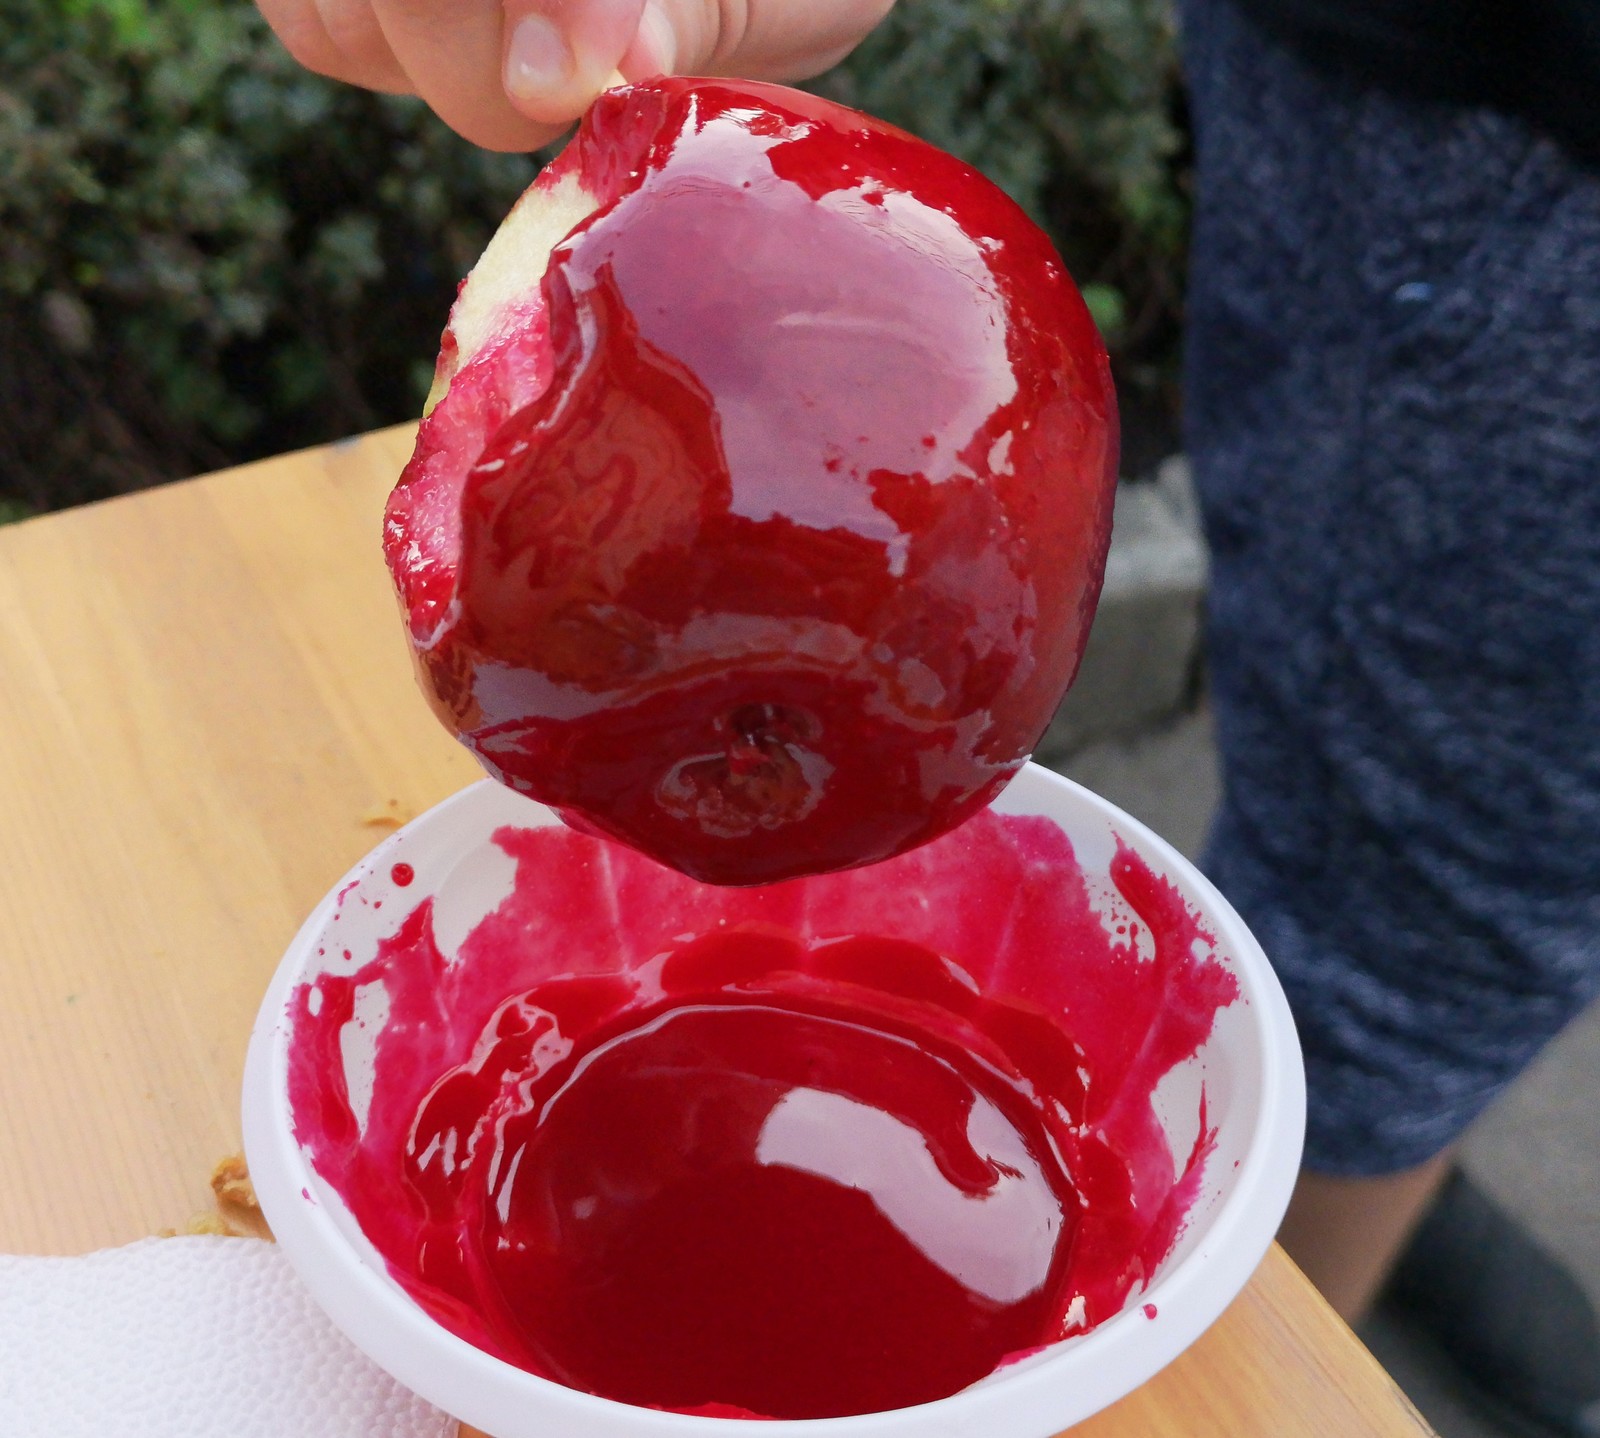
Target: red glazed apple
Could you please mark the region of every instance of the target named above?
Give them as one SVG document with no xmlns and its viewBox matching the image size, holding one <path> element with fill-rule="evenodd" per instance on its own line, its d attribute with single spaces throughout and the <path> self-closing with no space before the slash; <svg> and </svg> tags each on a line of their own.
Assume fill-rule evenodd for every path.
<svg viewBox="0 0 1600 1438">
<path fill-rule="evenodd" d="M 444 336 L 430 409 L 386 515 L 386 545 L 423 681 L 438 713 L 498 779 L 557 808 L 575 827 L 606 834 L 702 880 L 745 885 L 877 861 L 933 838 L 988 803 L 1024 761 L 1075 673 L 1099 589 L 1115 488 L 1116 418 L 1105 353 L 1085 308 L 1048 241 L 1002 193 L 968 166 L 887 125 L 799 92 L 762 84 L 669 78 L 603 94 L 573 141 L 521 199 L 461 289 Z"/>
</svg>

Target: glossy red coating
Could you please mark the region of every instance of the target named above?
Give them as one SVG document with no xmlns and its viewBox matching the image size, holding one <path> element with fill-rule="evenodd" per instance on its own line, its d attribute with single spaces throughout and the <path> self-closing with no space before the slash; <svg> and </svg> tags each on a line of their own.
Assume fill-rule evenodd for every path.
<svg viewBox="0 0 1600 1438">
<path fill-rule="evenodd" d="M 965 1052 L 841 1002 L 793 997 L 730 1001 L 722 993 L 628 1021 L 622 1033 L 595 1035 L 533 1088 L 528 1107 L 503 1122 L 501 1182 L 491 1190 L 481 1251 L 488 1288 L 519 1362 L 581 1389 L 642 1405 L 689 1409 L 716 1403 L 774 1417 L 833 1416 L 913 1405 L 958 1391 L 1055 1323 L 1078 1205 L 1036 1111 Z M 441 1152 L 451 1133 L 469 1132 L 483 1111 L 478 1093 L 440 1087 L 420 1115 L 411 1150 Z M 717 940 L 725 962 L 772 946 L 767 935 L 738 934 Z"/>
<path fill-rule="evenodd" d="M 564 829 L 502 830 L 495 841 L 517 864 L 512 892 L 447 958 L 434 943 L 431 897 L 423 898 L 368 964 L 323 975 L 294 993 L 288 1082 L 296 1135 L 400 1282 L 437 1321 L 493 1354 L 577 1388 L 635 1403 L 724 1416 L 818 1417 L 926 1402 L 962 1387 L 1007 1361 L 1114 1315 L 1172 1247 L 1214 1141 L 1202 1097 L 1189 1156 L 1178 1164 L 1150 1101 L 1160 1079 L 1197 1049 L 1238 986 L 1179 893 L 1124 848 L 1111 869 L 1116 895 L 1092 898 L 1064 834 L 1050 821 L 981 814 L 952 833 L 878 867 L 747 889 L 710 889 L 617 846 Z M 346 1079 L 351 1047 L 372 1052 L 371 1085 Z"/>
<path fill-rule="evenodd" d="M 882 123 L 794 90 L 742 82 L 664 79 L 605 94 L 525 204 L 576 172 L 599 206 L 555 251 L 517 326 L 462 367 L 428 420 L 387 512 L 386 543 L 425 686 L 442 718 L 501 780 L 558 808 L 574 825 L 611 836 L 709 882 L 745 885 L 876 861 L 930 839 L 989 802 L 1029 754 L 1075 672 L 1099 590 L 1115 488 L 1116 417 L 1106 358 L 1092 321 L 1047 239 L 1002 192 L 961 162 Z"/>
</svg>

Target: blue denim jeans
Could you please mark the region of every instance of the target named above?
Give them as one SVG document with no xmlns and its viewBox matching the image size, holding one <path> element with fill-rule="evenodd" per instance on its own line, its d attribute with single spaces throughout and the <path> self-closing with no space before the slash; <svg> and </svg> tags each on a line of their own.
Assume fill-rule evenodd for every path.
<svg viewBox="0 0 1600 1438">
<path fill-rule="evenodd" d="M 1185 424 L 1214 558 L 1208 649 L 1226 792 L 1205 865 L 1260 938 L 1291 996 L 1306 1054 L 1311 1107 L 1306 1162 L 1325 1172 L 1374 1175 L 1419 1163 L 1448 1145 L 1600 987 L 1600 177 L 1516 121 L 1482 110 L 1404 100 L 1303 64 L 1220 0 L 1186 0 L 1181 12 L 1197 147 L 1197 212 L 1191 264 Z"/>
</svg>

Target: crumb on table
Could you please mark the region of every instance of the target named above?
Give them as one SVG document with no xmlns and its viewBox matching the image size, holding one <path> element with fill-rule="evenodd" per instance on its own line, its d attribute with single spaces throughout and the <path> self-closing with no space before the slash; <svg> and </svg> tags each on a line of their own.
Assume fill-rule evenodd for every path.
<svg viewBox="0 0 1600 1438">
<path fill-rule="evenodd" d="M 192 1215 L 180 1229 L 162 1229 L 157 1236 L 164 1237 L 212 1235 L 272 1240 L 273 1236 L 263 1216 L 243 1154 L 235 1154 L 224 1158 L 214 1167 L 209 1183 L 216 1200 L 216 1209 Z"/>
<path fill-rule="evenodd" d="M 368 809 L 361 817 L 361 823 L 366 827 L 399 828 L 414 817 L 414 812 L 395 798 L 390 798 Z"/>
</svg>

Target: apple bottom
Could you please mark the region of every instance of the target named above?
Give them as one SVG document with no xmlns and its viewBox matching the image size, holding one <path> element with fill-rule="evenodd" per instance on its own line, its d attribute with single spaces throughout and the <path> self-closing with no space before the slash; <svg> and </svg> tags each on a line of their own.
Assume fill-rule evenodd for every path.
<svg viewBox="0 0 1600 1438">
<path fill-rule="evenodd" d="M 880 686 L 854 679 L 820 683 L 814 671 L 725 675 L 660 691 L 644 701 L 567 720 L 530 718 L 469 729 L 453 726 L 489 772 L 503 783 L 560 811 L 570 826 L 662 857 L 692 878 L 723 885 L 759 884 L 873 863 L 930 840 L 988 804 L 1020 768 L 1025 755 L 993 761 L 981 749 L 991 727 L 986 711 L 944 721 L 890 709 Z"/>
</svg>

